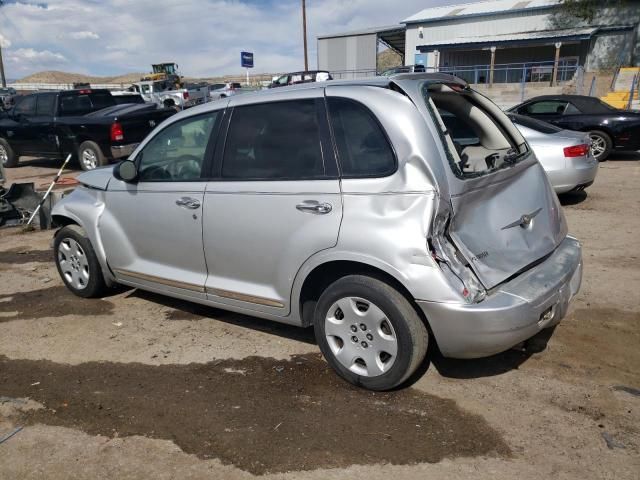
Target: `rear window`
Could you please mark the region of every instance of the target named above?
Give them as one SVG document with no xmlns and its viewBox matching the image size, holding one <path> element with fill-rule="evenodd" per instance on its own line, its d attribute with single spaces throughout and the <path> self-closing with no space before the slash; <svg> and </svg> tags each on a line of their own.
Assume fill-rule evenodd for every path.
<svg viewBox="0 0 640 480">
<path fill-rule="evenodd" d="M 65 116 L 82 115 L 115 105 L 116 103 L 109 92 L 91 92 L 91 93 L 67 95 L 63 94 L 60 97 L 60 101 L 59 116 Z"/>
<path fill-rule="evenodd" d="M 546 122 L 534 119 L 533 118 L 515 114 L 510 114 L 509 117 L 513 122 L 517 124 L 545 134 L 551 134 L 556 133 L 562 131 L 562 129 Z"/>
<path fill-rule="evenodd" d="M 430 112 L 439 129 L 439 133 L 446 149 L 449 163 L 454 173 L 461 178 L 471 178 L 481 176 L 503 168 L 507 168 L 527 157 L 529 152 L 525 140 L 505 114 L 492 102 L 478 93 L 456 84 L 448 85 L 425 82 L 422 87 L 422 92 Z"/>
<path fill-rule="evenodd" d="M 396 167 L 395 155 L 385 133 L 375 117 L 365 106 L 352 100 L 334 97 L 328 99 L 331 124 L 337 145 L 342 177 L 376 177 L 389 175 L 395 171 Z"/>
</svg>

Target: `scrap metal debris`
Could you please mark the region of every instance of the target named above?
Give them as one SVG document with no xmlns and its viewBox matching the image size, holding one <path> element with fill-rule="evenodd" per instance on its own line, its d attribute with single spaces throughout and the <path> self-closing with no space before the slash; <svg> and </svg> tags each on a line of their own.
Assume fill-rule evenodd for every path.
<svg viewBox="0 0 640 480">
<path fill-rule="evenodd" d="M 622 391 L 631 395 L 638 397 L 640 397 L 640 389 L 622 385 L 616 385 L 611 388 L 616 391 Z"/>
<path fill-rule="evenodd" d="M 619 448 L 624 449 L 625 445 L 622 443 L 614 439 L 609 433 L 605 432 L 601 432 L 601 435 L 605 442 L 608 448 L 612 450 L 615 448 Z"/>
<path fill-rule="evenodd" d="M 19 427 L 18 427 L 8 434 L 1 438 L 0 439 L 0 444 L 1 444 L 8 440 L 22 430 L 24 428 L 21 426 Z"/>
</svg>

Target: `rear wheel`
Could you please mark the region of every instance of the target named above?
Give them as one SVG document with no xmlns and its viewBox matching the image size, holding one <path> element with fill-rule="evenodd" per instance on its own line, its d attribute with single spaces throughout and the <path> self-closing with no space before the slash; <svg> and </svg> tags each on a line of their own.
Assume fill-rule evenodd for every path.
<svg viewBox="0 0 640 480">
<path fill-rule="evenodd" d="M 598 130 L 594 130 L 589 133 L 591 141 L 591 152 L 594 158 L 599 161 L 605 161 L 609 155 L 612 149 L 612 142 L 611 137 L 606 133 Z"/>
<path fill-rule="evenodd" d="M 428 333 L 426 327 L 409 301 L 393 287 L 375 278 L 357 275 L 351 275 L 340 279 L 329 286 L 321 296 L 315 311 L 314 324 L 316 339 L 325 358 L 341 377 L 353 384 L 372 390 L 389 390 L 403 383 L 417 368 L 425 358 L 428 344 Z"/>
<path fill-rule="evenodd" d="M 9 144 L 5 139 L 0 138 L 0 160 L 2 163 L 3 167 L 8 168 L 16 167 L 19 162 L 19 157 L 15 153 Z"/>
<path fill-rule="evenodd" d="M 83 229 L 76 225 L 69 225 L 62 228 L 56 235 L 54 242 L 54 254 L 57 269 L 64 283 L 75 295 L 86 298 L 99 296 L 104 293 L 106 287 L 99 262 L 88 237 Z"/>
<path fill-rule="evenodd" d="M 107 160 L 104 156 L 99 146 L 94 141 L 85 141 L 80 146 L 78 150 L 78 159 L 81 169 L 87 171 L 92 170 L 98 167 L 107 165 Z"/>
</svg>

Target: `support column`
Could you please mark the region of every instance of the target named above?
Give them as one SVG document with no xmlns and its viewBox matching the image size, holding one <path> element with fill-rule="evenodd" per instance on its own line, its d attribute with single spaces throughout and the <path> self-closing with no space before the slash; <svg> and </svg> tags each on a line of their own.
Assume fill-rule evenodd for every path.
<svg viewBox="0 0 640 480">
<path fill-rule="evenodd" d="M 491 45 L 490 49 L 491 53 L 490 65 L 489 78 L 489 86 L 493 86 L 494 74 L 495 57 L 496 47 Z"/>
<path fill-rule="evenodd" d="M 435 50 L 434 53 L 434 71 L 439 71 L 439 53 L 441 53 L 437 50 Z"/>
<path fill-rule="evenodd" d="M 560 50 L 562 43 L 560 42 L 556 42 L 555 45 L 555 57 L 553 71 L 551 86 L 555 86 L 557 81 L 557 75 L 559 60 L 560 54 Z"/>
</svg>

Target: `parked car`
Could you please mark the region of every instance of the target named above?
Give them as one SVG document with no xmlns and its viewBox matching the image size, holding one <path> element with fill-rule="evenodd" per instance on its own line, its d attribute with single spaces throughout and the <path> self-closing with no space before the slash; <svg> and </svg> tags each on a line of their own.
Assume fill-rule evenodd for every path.
<svg viewBox="0 0 640 480">
<path fill-rule="evenodd" d="M 574 191 L 581 191 L 593 184 L 598 170 L 598 162 L 591 153 L 590 148 L 591 141 L 588 133 L 564 130 L 551 124 L 517 114 L 507 115 L 518 128 L 533 150 L 548 176 L 551 184 L 558 194 Z"/>
<path fill-rule="evenodd" d="M 181 113 L 167 120 L 117 167 L 80 174 L 81 185 L 54 206 L 53 221 L 62 228 L 55 233 L 54 250 L 58 271 L 70 291 L 82 297 L 101 295 L 106 287 L 118 283 L 293 325 L 314 326 L 317 341 L 329 364 L 346 380 L 369 389 L 384 390 L 403 384 L 424 360 L 428 344 L 436 344 L 446 357 L 472 358 L 490 355 L 514 346 L 562 319 L 581 282 L 581 246 L 568 232 L 560 204 L 542 168 L 517 128 L 497 106 L 456 77 L 443 74 L 413 74 L 284 88 L 212 102 Z M 470 124 L 478 140 L 457 150 L 438 112 L 442 109 Z"/>
<path fill-rule="evenodd" d="M 12 108 L 18 95 L 15 89 L 11 87 L 5 88 L 0 88 L 0 107 L 5 110 Z"/>
<path fill-rule="evenodd" d="M 209 90 L 207 85 L 186 85 L 185 88 L 175 88 L 175 84 L 167 80 L 158 80 L 156 81 L 140 81 L 132 84 L 133 91 L 140 94 L 146 102 L 153 103 L 168 108 L 172 108 L 178 111 L 198 105 L 209 101 Z"/>
<path fill-rule="evenodd" d="M 416 65 L 399 66 L 390 68 L 386 70 L 381 73 L 382 76 L 389 76 L 404 73 L 422 73 L 426 71 L 425 66 L 421 64 L 414 64 Z"/>
<path fill-rule="evenodd" d="M 175 112 L 170 109 L 161 109 L 153 105 L 119 105 L 108 90 L 87 89 L 55 92 L 36 93 L 19 97 L 14 107 L 4 116 L 0 118 L 0 158 L 5 167 L 16 167 L 21 156 L 34 156 L 52 158 L 64 158 L 70 153 L 76 155 L 82 170 L 89 170 L 106 165 L 111 161 L 128 156 L 152 129 Z"/>
<path fill-rule="evenodd" d="M 268 88 L 273 88 L 303 83 L 320 82 L 328 81 L 334 79 L 328 71 L 320 70 L 314 70 L 312 71 L 304 71 L 288 73 L 274 78 Z"/>
<path fill-rule="evenodd" d="M 243 91 L 241 83 L 235 82 L 230 82 L 226 83 L 214 84 L 209 86 L 209 96 L 212 101 L 217 99 L 224 98 L 234 95 Z"/>
<path fill-rule="evenodd" d="M 549 95 L 535 97 L 508 110 L 511 112 L 532 117 L 558 126 L 567 130 L 589 132 L 591 140 L 591 147 L 592 155 L 599 161 L 605 161 L 613 150 L 640 150 L 640 112 L 635 112 L 619 110 L 594 97 L 575 95 Z"/>
</svg>

